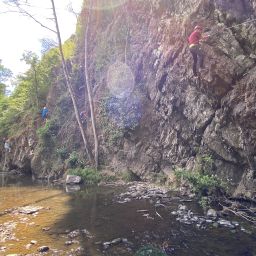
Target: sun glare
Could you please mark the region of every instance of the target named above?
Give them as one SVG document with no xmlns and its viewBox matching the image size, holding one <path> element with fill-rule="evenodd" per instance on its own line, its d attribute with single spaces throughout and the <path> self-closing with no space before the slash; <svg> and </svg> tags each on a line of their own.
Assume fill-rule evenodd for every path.
<svg viewBox="0 0 256 256">
<path fill-rule="evenodd" d="M 86 3 L 86 8 L 92 8 L 94 10 L 106 10 L 115 8 L 120 6 L 126 3 L 128 1 L 126 0 L 92 0 L 92 2 L 88 1 L 87 5 Z"/>
</svg>

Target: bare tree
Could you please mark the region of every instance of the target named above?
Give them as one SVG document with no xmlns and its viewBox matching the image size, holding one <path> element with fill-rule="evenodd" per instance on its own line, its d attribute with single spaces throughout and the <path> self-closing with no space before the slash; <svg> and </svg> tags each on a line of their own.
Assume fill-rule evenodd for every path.
<svg viewBox="0 0 256 256">
<path fill-rule="evenodd" d="M 75 112 L 75 114 L 80 130 L 83 140 L 86 151 L 89 159 L 92 164 L 92 157 L 91 152 L 89 149 L 89 145 L 86 137 L 85 134 L 80 118 L 76 102 L 74 93 L 70 81 L 67 67 L 64 56 L 62 46 L 62 44 L 60 32 L 58 24 L 58 21 L 55 7 L 54 0 L 51 0 L 53 13 L 56 27 L 60 54 L 61 56 L 63 72 L 64 72 L 66 82 L 72 101 Z"/>
<path fill-rule="evenodd" d="M 85 70 L 84 68 L 85 74 L 86 86 L 89 102 L 90 109 L 91 115 L 92 126 L 93 130 L 94 140 L 94 156 L 95 166 L 97 170 L 98 168 L 98 140 L 96 126 L 96 121 L 94 107 L 93 99 L 92 95 L 92 91 L 89 79 L 88 66 L 88 41 L 90 25 L 91 16 L 92 4 L 92 0 L 90 0 L 90 5 L 88 13 L 86 28 L 85 34 L 84 53 L 85 57 L 84 62 Z"/>
</svg>

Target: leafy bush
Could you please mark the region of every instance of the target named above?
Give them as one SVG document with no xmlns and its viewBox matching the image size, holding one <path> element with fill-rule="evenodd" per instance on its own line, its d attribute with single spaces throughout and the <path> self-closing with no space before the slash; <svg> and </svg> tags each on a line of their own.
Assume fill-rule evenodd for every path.
<svg viewBox="0 0 256 256">
<path fill-rule="evenodd" d="M 61 160 L 65 161 L 63 160 L 67 159 L 68 155 L 68 152 L 66 148 L 64 147 L 59 148 L 57 149 L 57 153 L 61 159 Z"/>
<path fill-rule="evenodd" d="M 79 154 L 78 156 L 77 152 L 73 151 L 69 156 L 67 160 L 68 162 L 68 164 L 70 168 L 83 167 L 84 165 L 84 164 L 79 158 Z"/>
<path fill-rule="evenodd" d="M 106 182 L 114 182 L 118 180 L 118 177 L 114 175 L 103 174 L 102 176 L 101 174 L 101 180 L 102 180 Z"/>
<path fill-rule="evenodd" d="M 44 125 L 37 130 L 37 135 L 38 135 L 40 140 L 45 144 L 49 144 L 52 143 L 52 140 L 57 134 L 59 127 L 56 120 L 50 120 L 46 121 L 45 125 Z"/>
<path fill-rule="evenodd" d="M 77 169 L 70 169 L 68 170 L 68 174 L 80 176 L 86 184 L 96 184 L 100 182 L 101 180 L 101 176 L 98 171 L 94 170 L 96 169 L 88 168 L 83 168 L 85 169 L 79 168 L 75 168 Z"/>
<path fill-rule="evenodd" d="M 210 204 L 210 201 L 208 197 L 203 196 L 203 197 L 200 198 L 199 203 L 201 207 L 205 210 L 208 208 L 209 208 Z"/>
<path fill-rule="evenodd" d="M 140 179 L 135 173 L 129 170 L 125 171 L 124 170 L 121 174 L 122 181 L 123 180 L 127 182 L 135 181 L 139 181 Z"/>
<path fill-rule="evenodd" d="M 213 161 L 212 156 L 208 155 L 204 155 L 200 157 L 199 158 L 199 162 L 200 168 L 199 172 L 202 173 L 210 173 L 211 169 L 212 171 L 213 165 Z"/>
<path fill-rule="evenodd" d="M 198 194 L 200 196 L 205 196 L 213 194 L 221 194 L 225 193 L 225 184 L 220 179 L 213 175 L 199 174 L 201 173 L 195 172 L 194 173 L 186 171 L 182 169 L 177 169 L 179 170 L 175 170 L 175 176 L 179 179 L 183 178 L 183 179 L 188 181 L 193 187 L 194 192 Z"/>
<path fill-rule="evenodd" d="M 161 185 L 166 183 L 167 179 L 167 176 L 162 172 L 158 173 L 154 173 L 152 177 L 153 178 L 153 182 Z"/>
</svg>

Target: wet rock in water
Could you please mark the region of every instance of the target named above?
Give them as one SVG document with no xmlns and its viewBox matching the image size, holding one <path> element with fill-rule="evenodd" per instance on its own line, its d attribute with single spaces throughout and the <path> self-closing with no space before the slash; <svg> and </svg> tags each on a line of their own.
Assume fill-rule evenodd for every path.
<svg viewBox="0 0 256 256">
<path fill-rule="evenodd" d="M 32 214 L 36 213 L 44 207 L 36 206 L 24 206 L 26 207 L 22 207 L 18 208 L 18 213 L 27 214 Z"/>
<path fill-rule="evenodd" d="M 234 227 L 235 229 L 235 225 L 234 225 L 229 221 L 223 219 L 219 219 L 221 220 L 218 220 L 218 224 L 221 226 L 233 229 Z"/>
<path fill-rule="evenodd" d="M 80 234 L 80 230 L 75 230 L 71 232 L 68 234 L 68 237 L 73 238 L 78 237 Z"/>
<path fill-rule="evenodd" d="M 42 246 L 38 248 L 38 252 L 47 252 L 49 249 L 49 247 L 47 246 Z"/>
<path fill-rule="evenodd" d="M 149 184 L 139 182 L 135 184 L 137 185 L 133 185 L 128 188 L 127 192 L 123 193 L 122 193 L 118 196 L 117 201 L 120 203 L 124 203 L 128 202 L 132 199 L 140 200 L 143 199 L 148 199 L 155 200 L 151 202 L 154 203 L 154 201 L 158 200 L 158 202 L 156 203 L 160 204 L 161 203 L 159 200 L 167 197 L 167 191 L 161 188 L 155 187 L 148 188 Z"/>
<path fill-rule="evenodd" d="M 81 232 L 83 234 L 88 238 L 93 238 L 93 236 L 88 230 L 84 229 L 82 229 Z"/>
<path fill-rule="evenodd" d="M 80 176 L 72 175 L 67 175 L 66 180 L 66 184 L 78 184 L 82 183 L 82 178 Z"/>
<path fill-rule="evenodd" d="M 103 249 L 107 249 L 111 246 L 111 242 L 104 242 L 103 245 Z"/>
<path fill-rule="evenodd" d="M 50 227 L 45 227 L 41 229 L 44 231 L 49 231 L 50 229 Z"/>
<path fill-rule="evenodd" d="M 240 224 L 236 221 L 231 221 L 232 224 L 236 227 L 238 227 Z"/>
<path fill-rule="evenodd" d="M 122 200 L 117 201 L 117 203 L 123 204 L 124 203 L 131 202 L 131 199 L 129 198 L 125 198 Z"/>
<path fill-rule="evenodd" d="M 121 238 L 117 238 L 113 240 L 112 239 L 111 244 L 114 245 L 118 244 L 122 242 L 122 239 Z"/>
<path fill-rule="evenodd" d="M 0 241 L 1 243 L 11 240 L 17 240 L 15 236 L 14 231 L 16 227 L 17 223 L 15 222 L 9 221 L 11 222 L 5 222 L 7 223 L 0 224 Z"/>
<path fill-rule="evenodd" d="M 111 246 L 116 245 L 122 243 L 126 243 L 126 244 L 128 243 L 128 239 L 124 238 L 118 238 L 114 239 L 111 241 L 104 242 L 102 243 L 103 247 L 103 249 L 107 249 Z"/>
<path fill-rule="evenodd" d="M 33 244 L 37 244 L 37 241 L 35 240 L 31 240 L 30 244 L 35 245 Z"/>
<path fill-rule="evenodd" d="M 24 247 L 28 250 L 31 248 L 32 244 L 28 244 Z"/>
<path fill-rule="evenodd" d="M 178 208 L 179 211 L 186 211 L 187 209 L 188 208 L 184 205 L 179 205 Z"/>
<path fill-rule="evenodd" d="M 0 252 L 4 252 L 5 251 L 7 247 L 3 246 L 0 247 Z"/>
<path fill-rule="evenodd" d="M 213 209 L 209 209 L 207 212 L 206 216 L 212 218 L 216 219 L 217 217 L 217 212 Z"/>
<path fill-rule="evenodd" d="M 137 210 L 137 212 L 142 212 L 142 213 L 150 211 L 148 210 Z"/>
<path fill-rule="evenodd" d="M 249 235 L 253 234 L 252 233 L 252 232 L 248 230 L 243 227 L 241 227 L 241 231 Z"/>
<path fill-rule="evenodd" d="M 128 239 L 126 238 L 122 238 L 122 242 L 124 243 L 128 243 Z"/>
<path fill-rule="evenodd" d="M 84 248 L 80 247 L 79 247 L 75 249 L 74 252 L 80 254 L 83 252 L 84 252 Z"/>
<path fill-rule="evenodd" d="M 219 227 L 219 223 L 218 222 L 214 222 L 213 225 L 213 227 L 218 228 Z"/>
<path fill-rule="evenodd" d="M 73 242 L 71 241 L 66 241 L 65 244 L 66 245 L 68 246 L 73 244 Z"/>
</svg>

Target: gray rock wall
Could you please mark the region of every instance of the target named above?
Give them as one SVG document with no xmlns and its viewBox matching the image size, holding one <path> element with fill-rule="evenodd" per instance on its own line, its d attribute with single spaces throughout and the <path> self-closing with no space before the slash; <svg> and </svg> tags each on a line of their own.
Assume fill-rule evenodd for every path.
<svg viewBox="0 0 256 256">
<path fill-rule="evenodd" d="M 128 168 L 142 176 L 148 178 L 150 174 L 173 169 L 178 166 L 191 169 L 195 169 L 197 158 L 203 155 L 211 156 L 214 160 L 212 172 L 227 180 L 233 188 L 239 188 L 236 193 L 251 191 L 252 196 L 256 189 L 252 186 L 256 167 L 255 132 L 255 77 L 255 41 L 256 23 L 249 20 L 255 18 L 255 1 L 241 1 L 184 1 L 159 1 L 150 7 L 138 1 L 130 1 L 130 16 L 135 18 L 130 19 L 132 29 L 130 43 L 131 53 L 128 59 L 128 63 L 136 77 L 136 90 L 140 92 L 142 101 L 142 116 L 139 126 L 126 137 L 114 152 L 109 148 L 105 150 L 108 165 L 117 170 Z M 197 80 L 192 78 L 192 60 L 186 41 L 187 37 L 197 23 L 209 28 L 210 38 L 202 47 L 205 54 L 205 64 L 207 71 L 201 74 L 201 78 Z M 139 18 L 144 23 L 138 23 Z"/>
</svg>

